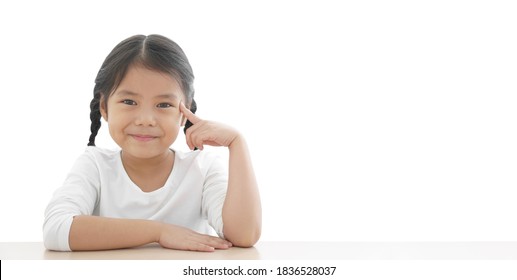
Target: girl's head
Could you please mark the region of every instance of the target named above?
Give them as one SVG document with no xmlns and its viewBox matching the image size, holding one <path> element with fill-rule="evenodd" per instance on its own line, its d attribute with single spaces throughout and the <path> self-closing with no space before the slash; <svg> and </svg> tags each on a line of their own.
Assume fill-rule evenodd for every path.
<svg viewBox="0 0 517 280">
<path fill-rule="evenodd" d="M 146 70 L 161 74 L 165 78 L 173 79 L 179 86 L 184 104 L 193 112 L 197 110 L 194 98 L 194 90 L 193 85 L 194 77 L 192 69 L 186 56 L 180 47 L 173 41 L 165 37 L 158 35 L 135 35 L 119 43 L 106 58 L 101 67 L 95 80 L 94 97 L 90 104 L 91 134 L 89 140 L 88 146 L 95 146 L 95 138 L 101 125 L 101 116 L 109 120 L 110 112 L 107 105 L 110 104 L 110 99 L 117 90 L 126 77 L 129 71 L 134 77 L 136 69 Z M 192 125 L 188 120 L 185 126 L 185 130 Z M 126 100 L 124 105 L 129 106 L 133 104 Z M 159 109 L 165 109 L 163 103 Z"/>
</svg>

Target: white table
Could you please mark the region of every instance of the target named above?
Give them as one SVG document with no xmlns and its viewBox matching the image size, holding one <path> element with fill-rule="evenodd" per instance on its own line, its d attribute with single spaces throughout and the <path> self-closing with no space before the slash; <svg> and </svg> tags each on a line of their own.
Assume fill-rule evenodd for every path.
<svg viewBox="0 0 517 280">
<path fill-rule="evenodd" d="M 155 259 L 174 260 L 180 259 L 185 260 L 517 260 L 517 242 L 270 242 L 264 241 L 251 248 L 231 248 L 227 250 L 218 250 L 212 253 L 181 251 L 161 248 L 158 244 L 152 244 L 136 248 L 104 251 L 78 252 L 58 252 L 46 250 L 41 242 L 0 242 L 0 260 L 37 260 L 102 259 L 139 260 Z"/>
</svg>

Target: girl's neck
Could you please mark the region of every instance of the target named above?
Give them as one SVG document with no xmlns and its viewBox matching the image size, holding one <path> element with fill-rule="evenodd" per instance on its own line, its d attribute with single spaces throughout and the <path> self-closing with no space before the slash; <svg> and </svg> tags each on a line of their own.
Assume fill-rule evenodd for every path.
<svg viewBox="0 0 517 280">
<path fill-rule="evenodd" d="M 143 192 L 152 192 L 164 186 L 172 171 L 174 163 L 174 153 L 171 149 L 166 152 L 153 158 L 147 159 L 136 158 L 126 153 L 122 152 L 121 159 L 122 159 L 122 163 L 127 174 L 134 184 L 136 184 Z"/>
<path fill-rule="evenodd" d="M 174 158 L 174 153 L 170 148 L 167 152 L 155 157 L 146 159 L 138 158 L 134 157 L 129 154 L 122 151 L 121 155 L 121 159 L 124 167 L 126 171 L 130 171 L 145 174 L 150 172 L 154 172 L 158 169 L 170 167 L 173 162 Z"/>
</svg>

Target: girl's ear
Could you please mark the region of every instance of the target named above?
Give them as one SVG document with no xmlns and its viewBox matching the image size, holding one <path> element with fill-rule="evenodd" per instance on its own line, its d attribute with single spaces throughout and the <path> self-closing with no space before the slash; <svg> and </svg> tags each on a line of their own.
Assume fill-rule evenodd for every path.
<svg viewBox="0 0 517 280">
<path fill-rule="evenodd" d="M 99 104 L 100 113 L 101 113 L 103 119 L 107 122 L 108 118 L 107 112 L 106 107 L 107 109 L 107 105 L 104 98 L 104 95 L 101 94 L 101 96 Z"/>
</svg>

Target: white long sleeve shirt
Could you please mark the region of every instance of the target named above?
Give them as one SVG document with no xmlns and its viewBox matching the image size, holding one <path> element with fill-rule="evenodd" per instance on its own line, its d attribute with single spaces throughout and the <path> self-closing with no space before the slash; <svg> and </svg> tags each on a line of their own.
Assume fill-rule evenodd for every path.
<svg viewBox="0 0 517 280">
<path fill-rule="evenodd" d="M 43 228 L 44 242 L 45 247 L 51 250 L 70 251 L 69 242 L 69 233 L 73 218 L 77 215 L 93 215 L 114 218 L 147 219 L 186 227 L 198 232 L 208 234 L 212 233 L 214 229 L 219 236 L 223 236 L 222 208 L 226 194 L 228 178 L 227 168 L 221 160 L 207 152 L 197 151 L 185 153 L 175 151 L 175 159 L 173 168 L 164 186 L 152 192 L 143 192 L 136 184 L 131 181 L 122 164 L 120 150 L 116 151 L 107 150 L 94 147 L 87 147 L 85 153 L 78 158 L 61 188 L 57 189 L 46 209 Z"/>
</svg>

